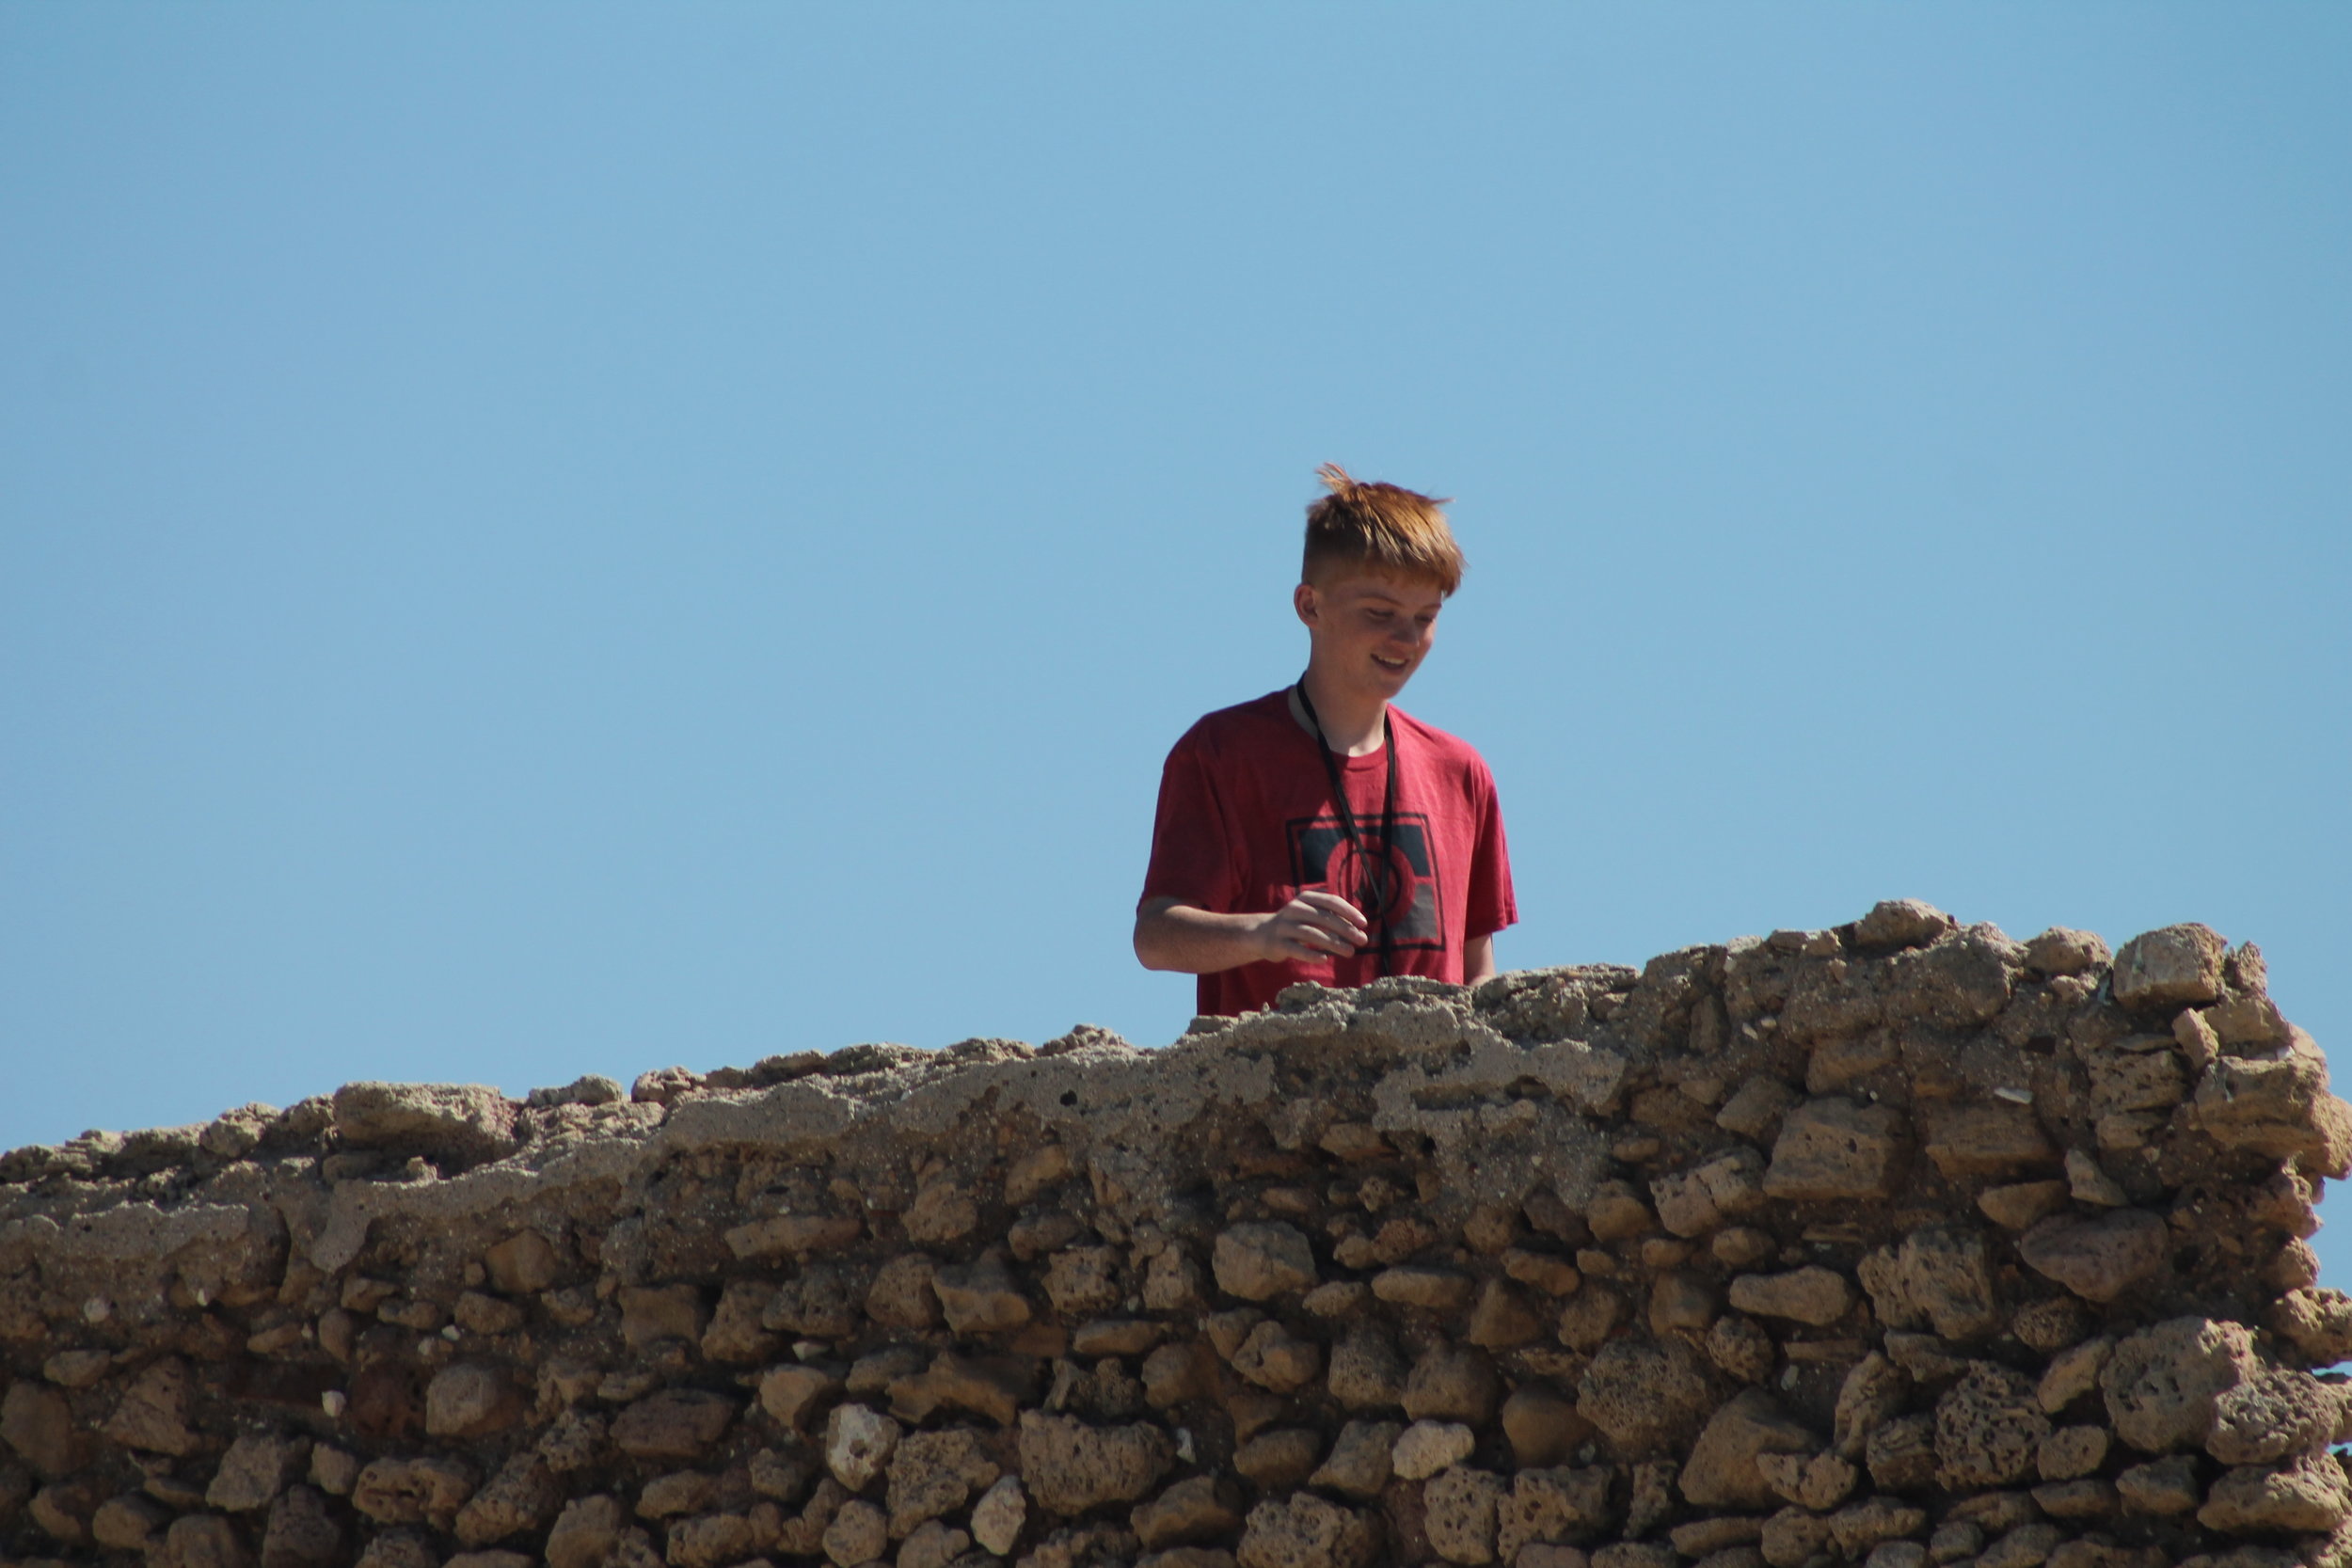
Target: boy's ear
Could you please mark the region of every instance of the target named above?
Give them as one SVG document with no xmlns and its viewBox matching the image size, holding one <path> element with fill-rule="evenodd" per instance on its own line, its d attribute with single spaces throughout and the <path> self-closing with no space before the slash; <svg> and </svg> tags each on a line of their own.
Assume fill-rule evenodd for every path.
<svg viewBox="0 0 2352 1568">
<path fill-rule="evenodd" d="M 1311 583 L 1302 581 L 1294 588 L 1294 608 L 1298 619 L 1311 628 L 1316 626 L 1319 609 L 1315 589 Z"/>
</svg>

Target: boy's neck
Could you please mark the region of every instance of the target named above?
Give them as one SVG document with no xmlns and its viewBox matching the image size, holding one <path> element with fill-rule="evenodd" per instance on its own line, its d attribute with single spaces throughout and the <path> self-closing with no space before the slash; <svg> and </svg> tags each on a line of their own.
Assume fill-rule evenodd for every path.
<svg viewBox="0 0 2352 1568">
<path fill-rule="evenodd" d="M 1311 663 L 1302 680 L 1325 741 L 1336 754 L 1354 757 L 1378 752 L 1383 744 L 1388 705 L 1382 698 L 1348 693 L 1320 673 Z M 1292 712 L 1301 726 L 1312 735 L 1316 726 L 1298 704 L 1295 689 L 1289 695 Z"/>
</svg>

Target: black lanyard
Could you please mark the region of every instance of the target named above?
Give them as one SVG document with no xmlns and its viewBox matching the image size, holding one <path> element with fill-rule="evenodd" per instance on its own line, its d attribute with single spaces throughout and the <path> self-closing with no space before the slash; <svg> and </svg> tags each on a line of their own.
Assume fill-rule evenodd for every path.
<svg viewBox="0 0 2352 1568">
<path fill-rule="evenodd" d="M 1364 892 L 1369 901 L 1375 901 L 1378 909 L 1360 911 L 1378 922 L 1378 958 L 1375 977 L 1387 976 L 1392 964 L 1392 938 L 1389 909 L 1393 897 L 1391 848 L 1394 841 L 1395 809 L 1399 791 L 1397 752 L 1391 718 L 1384 705 L 1383 738 L 1388 761 L 1380 831 L 1379 855 L 1376 863 L 1366 849 L 1347 796 L 1340 762 L 1329 746 L 1302 676 L 1295 690 L 1316 738 L 1343 832 L 1362 871 Z"/>
</svg>

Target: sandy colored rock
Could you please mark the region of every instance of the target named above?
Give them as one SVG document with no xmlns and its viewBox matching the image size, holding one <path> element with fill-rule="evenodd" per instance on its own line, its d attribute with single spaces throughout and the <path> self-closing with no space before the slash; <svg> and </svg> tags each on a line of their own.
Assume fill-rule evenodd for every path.
<svg viewBox="0 0 2352 1568">
<path fill-rule="evenodd" d="M 1399 1476 L 1408 1481 L 1424 1480 L 1470 1457 L 1476 1445 L 1476 1435 L 1470 1426 L 1457 1422 L 1417 1420 L 1394 1436 L 1389 1465 Z"/>
<path fill-rule="evenodd" d="M 1018 1443 L 1021 1474 L 1026 1488 L 1041 1505 L 1054 1513 L 1071 1517 L 1105 1503 L 1132 1502 L 1144 1497 L 1175 1462 L 1174 1445 L 1163 1430 L 1146 1423 L 1096 1427 L 1073 1418 L 1028 1410 L 1020 1418 Z"/>
<path fill-rule="evenodd" d="M 1809 1454 L 1820 1448 L 1819 1436 L 1790 1416 L 1762 1388 L 1746 1388 L 1716 1410 L 1700 1433 L 1679 1472 L 1678 1485 L 1684 1498 L 1696 1508 L 1720 1511 L 1769 1507 L 1776 1500 L 1774 1491 L 1756 1465 L 1760 1454 Z"/>
<path fill-rule="evenodd" d="M 1831 1452 L 1808 1455 L 1796 1451 L 1758 1453 L 1754 1463 L 1758 1474 L 1774 1497 L 1815 1513 L 1825 1513 L 1845 1499 L 1858 1482 L 1861 1471 L 1851 1463 Z"/>
<path fill-rule="evenodd" d="M 1432 1548 L 1447 1561 L 1473 1565 L 1495 1561 L 1498 1507 L 1505 1493 L 1505 1482 L 1492 1472 L 1457 1465 L 1432 1478 L 1422 1489 L 1423 1528 Z"/>
<path fill-rule="evenodd" d="M 1728 1294 L 1729 1305 L 1737 1311 L 1825 1326 L 1844 1316 L 1853 1303 L 1854 1291 L 1845 1277 L 1831 1269 L 1811 1265 L 1777 1274 L 1739 1275 L 1732 1280 Z"/>
<path fill-rule="evenodd" d="M 918 1527 L 905 1538 L 895 1560 L 895 1568 L 946 1568 L 971 1548 L 974 1540 L 967 1531 L 949 1528 L 934 1519 Z"/>
<path fill-rule="evenodd" d="M 1315 1468 L 1323 1451 L 1322 1433 L 1311 1428 L 1280 1427 L 1258 1432 L 1236 1448 L 1232 1464 L 1242 1478 L 1263 1494 L 1286 1490 L 1304 1482 Z"/>
<path fill-rule="evenodd" d="M 2220 996 L 2222 962 L 2227 944 L 2216 931 L 2198 923 L 2166 927 L 2130 939 L 2115 953 L 2111 981 L 2116 1000 L 2126 1008 L 2144 1009 L 2213 1002 Z"/>
<path fill-rule="evenodd" d="M 2162 1517 L 2190 1513 L 2202 1501 L 2194 1457 L 2190 1455 L 2179 1454 L 2125 1468 L 2117 1476 L 2116 1486 L 2124 1505 L 2138 1512 Z"/>
<path fill-rule="evenodd" d="M 1383 1270 L 1371 1280 L 1372 1293 L 1380 1301 L 1442 1312 L 1456 1311 L 1470 1301 L 1473 1280 L 1456 1271 L 1415 1266 L 1400 1266 Z"/>
<path fill-rule="evenodd" d="M 2298 1370 L 2271 1370 L 2221 1391 L 2214 1400 L 2214 1418 L 2204 1445 L 2207 1452 L 2226 1465 L 2267 1465 L 2302 1452 L 2319 1450 L 2335 1438 L 2345 1408 L 2341 1391 Z"/>
<path fill-rule="evenodd" d="M 985 1550 L 998 1557 L 1008 1556 L 1025 1524 L 1027 1508 L 1025 1492 L 1017 1477 L 1009 1475 L 999 1479 L 982 1496 L 972 1511 L 970 1525 L 974 1540 Z"/>
<path fill-rule="evenodd" d="M 199 1441 L 187 1426 L 189 1381 L 186 1364 L 177 1356 L 166 1356 L 148 1367 L 126 1386 L 112 1415 L 102 1426 L 100 1434 L 125 1448 L 177 1457 L 189 1453 Z"/>
<path fill-rule="evenodd" d="M 1887 1196 L 1899 1173 L 1904 1118 L 1885 1104 L 1859 1104 L 1841 1096 L 1810 1099 L 1785 1117 L 1762 1184 L 1770 1197 L 1797 1201 L 1863 1200 Z"/>
<path fill-rule="evenodd" d="M 2035 1224 L 2018 1242 L 2018 1255 L 2033 1269 L 2089 1301 L 2109 1303 L 2163 1267 L 2168 1233 L 2162 1218 L 2140 1209 L 2120 1209 L 2098 1216 L 2057 1215 Z"/>
<path fill-rule="evenodd" d="M 1215 1476 L 1199 1475 L 1176 1482 L 1149 1502 L 1136 1507 L 1130 1515 L 1130 1527 L 1145 1548 L 1155 1548 L 1217 1540 L 1237 1531 L 1243 1526 L 1242 1497 L 1237 1488 Z"/>
<path fill-rule="evenodd" d="M 1393 1475 L 1391 1452 L 1403 1430 L 1397 1423 L 1351 1420 L 1343 1425 L 1321 1465 L 1309 1479 L 1311 1485 L 1361 1501 L 1376 1497 Z"/>
<path fill-rule="evenodd" d="M 2100 1375 L 2113 1353 L 2115 1342 L 2110 1337 L 2103 1336 L 2073 1346 L 2053 1356 L 2037 1387 L 2037 1402 L 2045 1413 L 2055 1415 L 2098 1387 Z"/>
<path fill-rule="evenodd" d="M 1307 1238 L 1295 1227 L 1280 1221 L 1236 1225 L 1216 1236 L 1211 1262 L 1218 1288 L 1229 1295 L 1248 1301 L 1265 1301 L 1285 1293 L 1311 1289 L 1317 1280 L 1316 1263 Z"/>
<path fill-rule="evenodd" d="M 1502 1402 L 1499 1418 L 1518 1465 L 1522 1468 L 1555 1465 L 1567 1460 L 1581 1444 L 1595 1434 L 1596 1429 L 1577 1412 L 1574 1402 L 1547 1385 L 1525 1382 Z"/>
<path fill-rule="evenodd" d="M 1362 1568 L 1373 1560 L 1376 1542 L 1372 1527 L 1360 1513 L 1326 1500 L 1309 1492 L 1296 1492 L 1282 1499 L 1263 1501 L 1250 1510 L 1235 1558 L 1240 1568 Z"/>
<path fill-rule="evenodd" d="M 1980 1212 L 2005 1229 L 2021 1232 L 2064 1209 L 2071 1196 L 2068 1182 L 2056 1179 L 1992 1187 L 1978 1194 L 1977 1204 Z"/>
<path fill-rule="evenodd" d="M 1943 1484 L 1955 1489 L 1999 1486 L 2025 1476 L 2051 1425 L 2035 1397 L 2033 1385 L 2013 1370 L 1992 1363 L 1978 1362 L 1937 1401 L 1935 1408 L 1935 1447 Z"/>
<path fill-rule="evenodd" d="M 1323 1371 L 1321 1345 L 1293 1334 L 1279 1321 L 1268 1320 L 1255 1325 L 1235 1351 L 1230 1361 L 1235 1372 L 1253 1384 L 1278 1393 L 1292 1393 L 1316 1381 Z"/>
<path fill-rule="evenodd" d="M 885 1517 L 881 1508 L 867 1501 L 853 1499 L 843 1503 L 819 1537 L 824 1555 L 838 1568 L 854 1568 L 882 1558 L 889 1543 Z"/>
<path fill-rule="evenodd" d="M 1999 1319 L 1993 1273 L 1983 1235 L 1970 1227 L 1936 1224 L 1912 1230 L 1897 1247 L 1882 1248 L 1863 1259 L 1857 1273 L 1881 1322 L 1892 1329 L 1928 1328 L 1947 1339 L 1967 1340 L 1991 1330 Z"/>
<path fill-rule="evenodd" d="M 2331 1531 L 2352 1513 L 2352 1488 L 2348 1488 L 2343 1465 L 2328 1454 L 2303 1455 L 2280 1465 L 2248 1465 L 2232 1468 L 2214 1483 L 2196 1517 L 2206 1528 L 2236 1534 L 2302 1532 L 2312 1533 Z"/>
<path fill-rule="evenodd" d="M 860 1492 L 883 1471 L 898 1443 L 902 1430 L 898 1421 L 867 1406 L 851 1402 L 835 1406 L 827 1417 L 821 1450 L 828 1470 L 851 1493 Z"/>
<path fill-rule="evenodd" d="M 309 1439 L 266 1433 L 248 1433 L 238 1437 L 222 1457 L 205 1494 L 206 1507 L 227 1513 L 247 1512 L 264 1508 L 301 1473 L 309 1456 Z"/>
<path fill-rule="evenodd" d="M 351 1504 L 358 1513 L 381 1524 L 405 1525 L 430 1522 L 446 1527 L 472 1494 L 476 1478 L 467 1466 L 453 1459 L 424 1458 L 373 1460 L 362 1468 L 352 1489 Z"/>
<path fill-rule="evenodd" d="M 1609 1341 L 1591 1360 L 1578 1382 L 1578 1413 L 1600 1430 L 1617 1451 L 1629 1457 L 1645 1455 L 1682 1444 L 1694 1434 L 1711 1410 L 1710 1392 L 1702 1364 L 1688 1344 L 1677 1338 L 1661 1343 L 1621 1338 Z"/>
<path fill-rule="evenodd" d="M 1415 1362 L 1405 1381 L 1400 1400 L 1406 1415 L 1414 1420 L 1454 1420 L 1481 1426 L 1493 1418 L 1499 1392 L 1499 1381 L 1491 1358 L 1474 1347 L 1438 1343 Z"/>
<path fill-rule="evenodd" d="M 2168 1321 L 2121 1339 L 2098 1376 L 2111 1424 L 2121 1440 L 2146 1453 L 2202 1447 L 2214 1420 L 2216 1397 L 2253 1375 L 2257 1366 L 2250 1332 L 2238 1323 L 2185 1316 Z"/>
<path fill-rule="evenodd" d="M 441 1370 L 432 1379 L 425 1395 L 425 1429 L 429 1435 L 444 1438 L 477 1438 L 501 1431 L 516 1423 L 524 1414 L 521 1393 L 504 1367 L 463 1360 Z"/>
<path fill-rule="evenodd" d="M 700 1389 L 664 1389 L 632 1402 L 612 1420 L 610 1434 L 613 1446 L 633 1458 L 664 1462 L 694 1461 L 717 1443 L 730 1426 L 736 1412 L 736 1402 L 725 1396 Z"/>
<path fill-rule="evenodd" d="M 948 1327 L 961 1337 L 1013 1331 L 1029 1322 L 1034 1310 L 1000 1256 L 991 1251 L 971 1264 L 941 1266 L 933 1275 L 933 1288 Z"/>
</svg>

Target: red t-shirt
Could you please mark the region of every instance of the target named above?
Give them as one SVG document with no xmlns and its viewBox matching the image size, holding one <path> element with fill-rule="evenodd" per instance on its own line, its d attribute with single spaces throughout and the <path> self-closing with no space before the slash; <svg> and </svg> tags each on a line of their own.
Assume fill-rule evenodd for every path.
<svg viewBox="0 0 2352 1568">
<path fill-rule="evenodd" d="M 1232 1016 L 1269 1005 L 1283 987 L 1304 979 L 1340 988 L 1361 985 L 1378 976 L 1382 917 L 1391 925 L 1391 972 L 1461 982 L 1466 942 L 1515 924 L 1518 915 L 1493 778 L 1475 750 L 1391 706 L 1399 773 L 1394 841 L 1389 854 L 1393 893 L 1384 911 L 1367 907 L 1362 866 L 1333 808 L 1329 780 L 1317 742 L 1293 716 L 1287 689 L 1203 717 L 1177 742 L 1165 764 L 1143 901 L 1167 895 L 1215 912 L 1272 912 L 1305 889 L 1333 893 L 1354 904 L 1372 921 L 1373 941 L 1352 958 L 1256 962 L 1199 977 L 1199 1012 Z M 1388 770 L 1386 750 L 1338 759 L 1360 843 L 1377 854 Z"/>
</svg>

